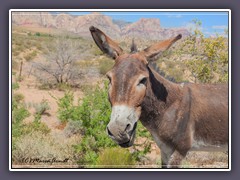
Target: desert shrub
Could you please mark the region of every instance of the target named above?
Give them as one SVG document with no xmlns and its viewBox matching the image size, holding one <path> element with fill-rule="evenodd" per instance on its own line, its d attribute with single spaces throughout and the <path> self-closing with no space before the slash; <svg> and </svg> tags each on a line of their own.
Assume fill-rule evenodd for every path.
<svg viewBox="0 0 240 180">
<path fill-rule="evenodd" d="M 12 55 L 14 56 L 18 56 L 20 53 L 20 51 L 15 50 L 17 49 L 12 49 Z"/>
<path fill-rule="evenodd" d="M 25 124 L 23 126 L 21 130 L 21 133 L 22 135 L 31 134 L 39 131 L 40 132 L 43 134 L 47 134 L 51 131 L 45 123 L 41 123 L 41 122 L 35 120 L 35 121 Z"/>
<path fill-rule="evenodd" d="M 222 36 L 216 35 L 216 37 L 204 37 L 204 34 L 200 31 L 202 25 L 201 21 L 197 20 L 193 20 L 196 26 L 192 33 L 189 37 L 185 38 L 180 49 L 181 54 L 189 54 L 192 56 L 184 62 L 189 70 L 190 70 L 197 81 L 205 83 L 228 82 L 228 51 L 227 38 Z"/>
<path fill-rule="evenodd" d="M 24 119 L 29 116 L 29 112 L 27 110 L 24 106 L 23 104 L 19 104 L 16 100 L 13 100 L 12 105 L 12 122 L 15 123 L 21 123 L 23 119 Z"/>
<path fill-rule="evenodd" d="M 176 68 L 174 69 L 170 69 L 169 68 L 168 73 L 170 77 L 174 77 L 175 82 L 181 82 L 185 81 L 183 77 L 184 71 L 182 69 L 178 69 Z"/>
<path fill-rule="evenodd" d="M 41 35 L 38 31 L 37 33 L 36 31 L 35 36 L 41 36 Z"/>
<path fill-rule="evenodd" d="M 165 75 L 163 75 L 169 79 L 174 79 L 174 82 L 183 82 L 184 80 L 183 76 L 184 76 L 185 65 L 181 65 L 183 64 L 181 62 L 177 62 L 173 60 L 174 58 L 175 57 L 170 55 L 167 59 L 165 58 L 161 59 L 160 63 L 164 62 L 165 66 L 164 68 L 160 68 L 162 72 L 164 72 Z"/>
<path fill-rule="evenodd" d="M 30 123 L 25 124 L 23 121 L 25 118 L 29 117 L 30 113 L 28 111 L 24 102 L 23 103 L 24 97 L 23 95 L 18 93 L 14 93 L 13 95 L 12 102 L 12 149 L 15 149 L 16 147 L 16 143 L 23 135 L 30 134 L 37 131 L 41 131 L 44 134 L 46 134 L 50 132 L 50 129 L 44 124 L 38 121 L 34 121 Z"/>
<path fill-rule="evenodd" d="M 13 108 L 12 115 L 12 149 L 14 149 L 16 148 L 16 144 L 22 136 L 27 134 L 31 134 L 38 131 L 44 134 L 48 134 L 50 131 L 50 130 L 47 126 L 47 125 L 38 121 L 34 121 L 30 123 L 24 124 L 23 121 L 26 117 L 27 118 L 30 114 L 24 106 L 22 105 L 19 107 L 18 107 L 13 103 L 15 107 Z"/>
<path fill-rule="evenodd" d="M 38 131 L 33 133 L 23 135 L 16 143 L 15 147 L 12 153 L 12 160 L 14 164 L 45 164 L 36 161 L 28 162 L 28 160 L 33 159 L 48 160 L 52 160 L 54 159 L 59 160 L 63 160 L 67 159 L 67 161 L 63 163 L 65 164 L 63 165 L 69 164 L 73 164 L 75 159 L 74 154 L 74 150 L 71 143 L 63 141 L 61 143 L 56 141 L 50 134 L 43 134 L 42 132 Z M 58 162 L 57 164 L 62 164 Z"/>
<path fill-rule="evenodd" d="M 35 50 L 31 52 L 25 55 L 24 54 L 24 59 L 27 61 L 33 60 L 37 55 L 37 52 Z"/>
<path fill-rule="evenodd" d="M 61 122 L 67 122 L 71 120 L 78 120 L 77 118 L 78 115 L 76 111 L 76 107 L 73 104 L 74 97 L 72 92 L 68 91 L 66 91 L 63 98 L 58 99 L 57 104 L 58 102 L 58 118 L 59 118 Z"/>
<path fill-rule="evenodd" d="M 71 85 L 70 85 L 66 83 L 60 83 L 56 85 L 56 88 L 60 91 L 67 91 L 71 89 Z"/>
<path fill-rule="evenodd" d="M 65 128 L 64 129 L 64 133 L 67 137 L 71 137 L 73 135 L 77 134 L 82 135 L 84 131 L 83 129 L 82 122 L 80 121 L 74 121 L 70 120 L 67 124 Z"/>
<path fill-rule="evenodd" d="M 38 89 L 41 90 L 49 90 L 54 88 L 54 85 L 52 84 L 50 84 L 46 82 L 47 83 L 41 82 L 43 83 L 39 83 L 37 86 Z"/>
<path fill-rule="evenodd" d="M 82 91 L 87 94 L 88 92 L 92 92 L 92 91 L 95 87 L 95 85 L 89 83 L 85 83 L 80 86 L 81 91 Z"/>
<path fill-rule="evenodd" d="M 13 96 L 14 101 L 16 101 L 16 103 L 19 103 L 23 101 L 24 99 L 24 95 L 20 93 L 14 93 Z"/>
<path fill-rule="evenodd" d="M 12 85 L 12 89 L 15 90 L 19 89 L 19 85 L 18 82 L 13 82 Z"/>
<path fill-rule="evenodd" d="M 12 103 L 12 148 L 14 148 L 16 142 L 21 135 L 23 133 L 21 132 L 23 125 L 22 121 L 30 115 L 30 114 L 26 108 L 23 102 L 20 102 L 23 100 L 21 96 L 21 95 L 14 96 L 13 94 Z"/>
<path fill-rule="evenodd" d="M 44 99 L 39 103 L 35 103 L 28 105 L 34 107 L 35 111 L 34 116 L 34 120 L 36 121 L 40 121 L 41 117 L 44 113 L 46 113 L 47 110 L 50 110 L 50 107 L 47 100 L 45 99 Z"/>
<path fill-rule="evenodd" d="M 47 100 L 46 99 L 42 99 L 42 100 L 39 104 L 37 103 L 38 104 L 33 104 L 33 106 L 35 109 L 35 114 L 40 114 L 40 115 L 44 114 L 47 110 L 50 110 L 50 107 Z"/>
<path fill-rule="evenodd" d="M 116 147 L 114 148 L 107 148 L 102 151 L 99 155 L 98 159 L 97 160 L 96 167 L 103 168 L 127 168 L 132 167 L 135 163 L 135 162 L 132 155 L 131 154 L 127 149 L 119 148 L 120 147 Z"/>
<path fill-rule="evenodd" d="M 100 60 L 99 61 L 99 70 L 100 74 L 104 75 L 113 67 L 114 63 L 114 61 L 110 59 L 102 59 Z"/>
</svg>

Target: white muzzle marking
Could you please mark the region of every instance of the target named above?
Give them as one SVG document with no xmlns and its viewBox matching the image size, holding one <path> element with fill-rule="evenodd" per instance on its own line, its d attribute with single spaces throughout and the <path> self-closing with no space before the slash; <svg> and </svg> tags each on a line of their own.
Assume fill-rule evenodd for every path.
<svg viewBox="0 0 240 180">
<path fill-rule="evenodd" d="M 137 122 L 138 118 L 137 116 L 134 108 L 124 105 L 116 105 L 112 107 L 111 119 L 108 125 L 109 130 L 115 135 L 119 135 L 119 133 L 123 133 L 129 130 L 132 130 L 134 126 L 135 123 Z"/>
</svg>

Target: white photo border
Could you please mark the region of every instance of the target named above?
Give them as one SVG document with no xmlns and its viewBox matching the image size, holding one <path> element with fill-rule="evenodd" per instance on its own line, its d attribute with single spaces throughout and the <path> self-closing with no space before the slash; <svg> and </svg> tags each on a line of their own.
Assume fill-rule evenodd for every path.
<svg viewBox="0 0 240 180">
<path fill-rule="evenodd" d="M 229 9 L 10 9 L 9 12 L 9 171 L 231 171 L 231 10 Z M 178 169 L 144 168 L 127 168 L 120 169 L 111 168 L 107 169 L 96 168 L 98 169 L 91 168 L 87 169 L 75 168 L 12 168 L 12 132 L 11 134 L 12 126 L 12 12 L 175 12 L 228 12 L 228 58 L 229 62 L 228 67 L 228 88 L 229 104 L 228 108 L 229 118 L 229 128 L 228 161 L 228 168 L 200 168 Z"/>
</svg>

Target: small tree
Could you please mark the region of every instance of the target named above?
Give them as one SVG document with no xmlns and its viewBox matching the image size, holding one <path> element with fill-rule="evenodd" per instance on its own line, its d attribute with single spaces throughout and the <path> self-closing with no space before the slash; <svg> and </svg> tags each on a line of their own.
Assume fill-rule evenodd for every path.
<svg viewBox="0 0 240 180">
<path fill-rule="evenodd" d="M 45 59 L 46 60 L 40 63 L 35 63 L 34 66 L 37 71 L 36 75 L 38 79 L 42 81 L 43 83 L 52 84 L 60 84 L 64 83 L 72 85 L 76 85 L 77 83 L 76 81 L 82 74 L 79 68 L 76 67 L 76 61 L 79 59 L 81 51 L 83 51 L 83 49 L 80 45 L 76 40 L 69 38 L 64 37 L 60 38 L 57 38 L 48 44 L 44 47 L 43 55 Z"/>
<path fill-rule="evenodd" d="M 215 37 L 204 37 L 204 36 L 201 30 L 201 25 L 202 25 L 201 21 L 195 19 L 192 21 L 195 25 L 195 29 L 192 30 L 192 34 L 187 38 L 184 41 L 182 49 L 182 53 L 191 55 L 190 59 L 185 62 L 192 74 L 195 78 L 195 82 L 197 80 L 204 83 L 225 82 L 228 80 L 228 51 L 227 38 L 218 35 Z"/>
</svg>

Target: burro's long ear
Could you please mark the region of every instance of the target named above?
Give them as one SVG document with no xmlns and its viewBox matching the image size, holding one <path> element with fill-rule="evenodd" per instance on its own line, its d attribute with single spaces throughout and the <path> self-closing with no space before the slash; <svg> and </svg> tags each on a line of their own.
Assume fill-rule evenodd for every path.
<svg viewBox="0 0 240 180">
<path fill-rule="evenodd" d="M 147 48 L 140 52 L 140 53 L 146 57 L 149 62 L 152 61 L 157 60 L 158 58 L 161 54 L 163 52 L 169 48 L 170 48 L 170 46 L 178 40 L 182 38 L 182 36 L 180 33 L 179 35 L 173 38 L 157 43 Z"/>
<path fill-rule="evenodd" d="M 117 43 L 115 42 L 100 30 L 97 28 L 93 26 L 92 25 L 89 29 L 94 40 L 97 46 L 99 47 L 101 51 L 107 54 L 114 59 L 115 59 L 124 52 L 123 51 L 120 47 L 119 47 Z"/>
</svg>

